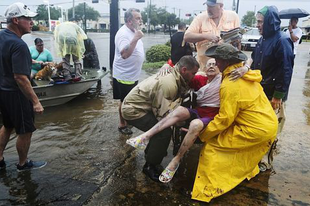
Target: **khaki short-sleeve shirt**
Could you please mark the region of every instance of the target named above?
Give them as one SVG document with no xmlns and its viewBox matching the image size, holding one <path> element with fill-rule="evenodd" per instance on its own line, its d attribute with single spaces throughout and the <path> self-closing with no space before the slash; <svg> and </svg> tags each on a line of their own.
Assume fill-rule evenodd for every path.
<svg viewBox="0 0 310 206">
<path fill-rule="evenodd" d="M 235 28 L 240 27 L 240 23 L 238 15 L 233 11 L 231 11 L 223 10 L 223 14 L 221 18 L 218 27 L 211 18 L 209 18 L 207 11 L 204 12 L 198 15 L 193 21 L 190 25 L 186 32 L 187 33 L 194 33 L 213 34 L 217 36 L 220 36 L 221 31 L 227 31 Z M 197 48 L 197 59 L 200 65 L 200 70 L 203 70 L 206 65 L 207 61 L 209 58 L 205 56 L 205 52 L 208 48 L 210 45 L 208 40 L 203 40 L 205 41 L 198 42 L 196 46 Z"/>
</svg>

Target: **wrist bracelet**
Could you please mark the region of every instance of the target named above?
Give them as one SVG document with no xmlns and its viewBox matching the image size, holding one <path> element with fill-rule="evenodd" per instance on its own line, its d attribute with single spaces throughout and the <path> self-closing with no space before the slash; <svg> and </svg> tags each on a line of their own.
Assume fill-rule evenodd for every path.
<svg viewBox="0 0 310 206">
<path fill-rule="evenodd" d="M 249 65 L 245 65 L 245 66 L 248 70 L 249 71 L 250 70 L 250 66 Z"/>
</svg>

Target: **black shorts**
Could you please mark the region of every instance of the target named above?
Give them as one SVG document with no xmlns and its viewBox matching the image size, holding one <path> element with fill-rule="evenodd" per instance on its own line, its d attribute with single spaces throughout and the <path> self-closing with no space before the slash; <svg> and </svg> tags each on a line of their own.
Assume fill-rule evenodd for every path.
<svg viewBox="0 0 310 206">
<path fill-rule="evenodd" d="M 123 84 L 119 82 L 114 78 L 113 79 L 113 99 L 120 99 L 120 100 L 122 103 L 124 99 L 127 95 L 138 83 L 138 81 L 137 81 L 133 84 L 129 85 L 125 84 Z"/>
<path fill-rule="evenodd" d="M 24 95 L 21 91 L 0 91 L 0 108 L 2 116 L 4 128 L 14 128 L 17 135 L 18 134 L 23 134 L 30 133 L 36 130 L 36 129 L 34 125 L 34 116 L 33 105 Z"/>
</svg>

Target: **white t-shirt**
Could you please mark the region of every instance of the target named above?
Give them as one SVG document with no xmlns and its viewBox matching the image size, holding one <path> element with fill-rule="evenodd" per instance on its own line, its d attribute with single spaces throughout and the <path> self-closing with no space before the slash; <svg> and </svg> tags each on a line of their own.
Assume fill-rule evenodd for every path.
<svg viewBox="0 0 310 206">
<path fill-rule="evenodd" d="M 298 27 L 294 29 L 292 29 L 294 35 L 299 38 L 296 42 L 292 42 L 294 43 L 294 55 L 298 54 L 297 53 L 297 48 L 299 44 L 300 40 L 302 36 L 302 30 Z M 288 28 L 286 31 L 286 33 L 290 38 L 290 33 Z"/>
<path fill-rule="evenodd" d="M 115 53 L 113 65 L 113 77 L 118 80 L 129 81 L 138 81 L 140 76 L 141 71 L 143 62 L 145 57 L 143 43 L 140 38 L 137 43 L 135 48 L 131 56 L 126 59 L 123 59 L 121 55 L 121 51 L 128 45 L 129 45 L 132 40 L 134 36 L 134 32 L 129 29 L 126 25 L 123 25 L 118 31 L 115 37 Z"/>
</svg>

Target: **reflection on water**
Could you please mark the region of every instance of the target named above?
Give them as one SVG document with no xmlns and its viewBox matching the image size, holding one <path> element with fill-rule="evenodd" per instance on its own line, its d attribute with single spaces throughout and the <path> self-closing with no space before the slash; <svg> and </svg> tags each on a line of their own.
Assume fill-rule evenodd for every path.
<svg viewBox="0 0 310 206">
<path fill-rule="evenodd" d="M 31 177 L 31 171 L 13 173 L 9 172 L 5 169 L 1 170 L 0 171 L 0 175 L 1 179 L 0 183 L 3 184 L 4 188 L 0 187 L 0 202 L 1 200 L 5 201 L 6 200 L 1 198 L 8 196 L 17 197 L 13 200 L 8 200 L 5 204 L 9 205 L 9 203 L 20 204 L 25 204 L 34 205 L 39 192 L 38 189 L 38 185 Z"/>
</svg>

